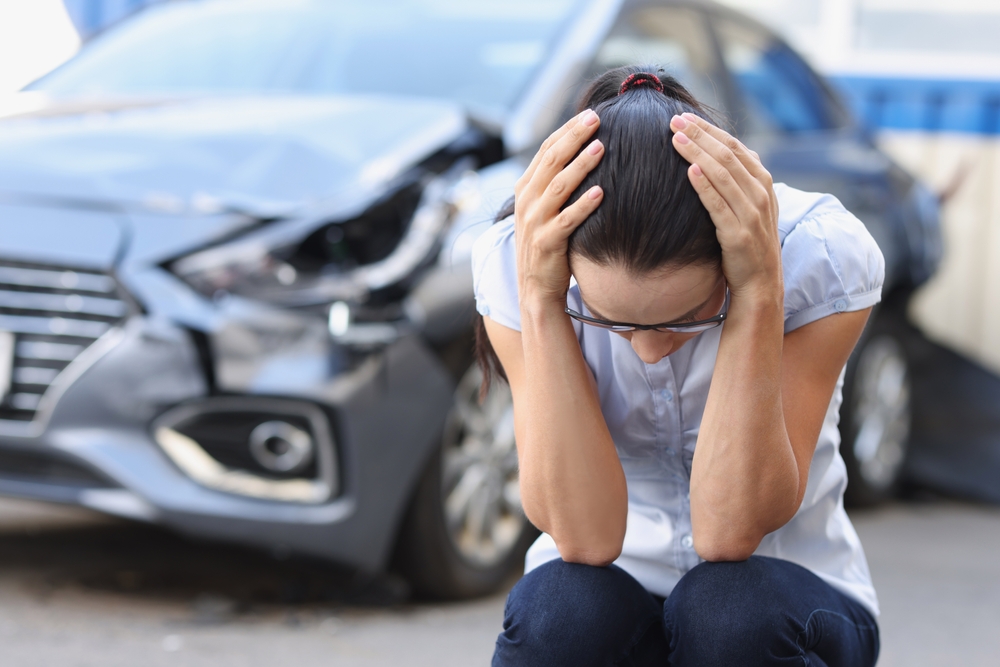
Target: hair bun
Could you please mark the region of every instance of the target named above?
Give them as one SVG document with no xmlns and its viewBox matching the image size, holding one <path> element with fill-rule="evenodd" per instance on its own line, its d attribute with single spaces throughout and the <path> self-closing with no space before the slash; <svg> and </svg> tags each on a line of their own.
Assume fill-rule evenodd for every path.
<svg viewBox="0 0 1000 667">
<path fill-rule="evenodd" d="M 656 75 L 647 72 L 633 73 L 622 82 L 618 95 L 624 94 L 626 91 L 646 86 L 653 88 L 663 94 L 664 88 L 662 81 Z"/>
</svg>

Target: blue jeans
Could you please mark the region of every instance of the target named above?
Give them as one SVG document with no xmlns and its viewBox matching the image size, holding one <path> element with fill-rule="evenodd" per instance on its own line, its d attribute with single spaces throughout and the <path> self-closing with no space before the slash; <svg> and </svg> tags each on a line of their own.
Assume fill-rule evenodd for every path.
<svg viewBox="0 0 1000 667">
<path fill-rule="evenodd" d="M 502 633 L 497 640 L 492 666 L 588 666 L 592 665 L 716 667 L 799 666 L 824 667 L 872 667 L 880 651 L 877 623 L 866 609 L 801 566 L 779 559 L 755 556 L 744 562 L 702 563 L 685 574 L 665 601 L 651 594 L 623 570 L 615 566 L 601 568 L 555 560 L 538 567 L 521 579 L 508 596 Z"/>
</svg>

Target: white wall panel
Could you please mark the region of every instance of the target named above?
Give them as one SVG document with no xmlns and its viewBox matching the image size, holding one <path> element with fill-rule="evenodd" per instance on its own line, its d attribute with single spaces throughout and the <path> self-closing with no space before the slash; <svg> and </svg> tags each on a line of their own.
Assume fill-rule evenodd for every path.
<svg viewBox="0 0 1000 667">
<path fill-rule="evenodd" d="M 881 145 L 903 165 L 940 192 L 957 182 L 962 184 L 941 210 L 946 255 L 938 272 L 917 294 L 911 305 L 911 318 L 929 337 L 971 357 L 1000 374 L 1000 138 L 953 133 L 933 134 L 883 131 L 880 140 Z"/>
</svg>

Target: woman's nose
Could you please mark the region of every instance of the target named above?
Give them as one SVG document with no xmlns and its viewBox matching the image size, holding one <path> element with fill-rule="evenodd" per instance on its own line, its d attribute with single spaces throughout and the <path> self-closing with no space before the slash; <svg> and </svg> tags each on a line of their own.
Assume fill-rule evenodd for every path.
<svg viewBox="0 0 1000 667">
<path fill-rule="evenodd" d="M 670 333 L 651 331 L 632 331 L 631 336 L 631 344 L 636 354 L 647 364 L 653 364 L 658 362 L 673 351 L 676 343 L 675 336 Z"/>
</svg>

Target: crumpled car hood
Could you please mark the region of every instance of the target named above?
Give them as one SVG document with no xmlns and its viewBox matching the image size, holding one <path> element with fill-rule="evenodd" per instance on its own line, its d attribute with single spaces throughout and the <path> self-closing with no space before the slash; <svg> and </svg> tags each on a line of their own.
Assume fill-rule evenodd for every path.
<svg viewBox="0 0 1000 667">
<path fill-rule="evenodd" d="M 439 100 L 369 96 L 233 96 L 130 104 L 112 103 L 82 112 L 79 105 L 55 101 L 40 110 L 0 121 L 0 198 L 105 202 L 170 213 L 212 213 L 231 208 L 268 215 L 287 213 L 348 193 L 355 197 L 367 191 L 377 191 L 400 172 L 440 148 L 466 128 L 466 118 L 459 106 Z"/>
</svg>

